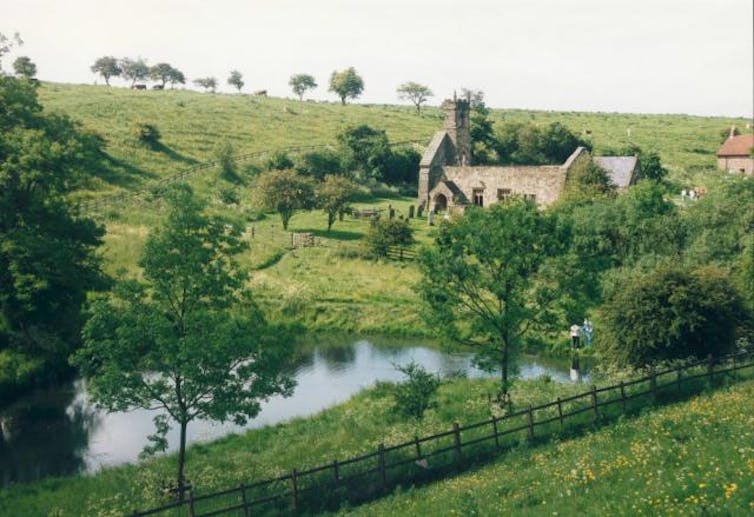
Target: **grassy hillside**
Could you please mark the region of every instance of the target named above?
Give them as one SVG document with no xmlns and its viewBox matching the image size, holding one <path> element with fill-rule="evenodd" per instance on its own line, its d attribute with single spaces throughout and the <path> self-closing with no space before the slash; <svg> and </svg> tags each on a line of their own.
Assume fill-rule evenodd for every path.
<svg viewBox="0 0 754 517">
<path fill-rule="evenodd" d="M 626 420 L 580 438 L 550 444 L 533 449 L 523 448 L 503 457 L 494 464 L 420 489 L 413 489 L 343 513 L 363 516 L 473 515 L 751 515 L 754 510 L 754 416 L 750 410 L 754 391 L 754 382 L 654 411 L 634 420 Z"/>
<path fill-rule="evenodd" d="M 223 143 L 231 143 L 240 155 L 301 145 L 332 144 L 343 128 L 362 123 L 386 130 L 391 141 L 428 140 L 442 125 L 442 115 L 437 108 L 427 108 L 420 116 L 409 106 L 346 105 L 184 91 L 138 91 L 100 86 L 45 84 L 40 89 L 40 100 L 48 111 L 67 114 L 104 138 L 107 156 L 89 189 L 78 194 L 79 199 L 104 198 L 122 192 L 147 191 L 137 199 L 114 201 L 94 215 L 108 227 L 104 253 L 109 274 L 123 269 L 135 274 L 138 256 L 149 231 L 164 215 L 159 193 L 151 188 L 158 180 L 205 163 Z M 350 220 L 336 223 L 332 233 L 325 234 L 326 218 L 321 212 L 300 213 L 291 220 L 291 231 L 311 231 L 318 237 L 318 247 L 289 251 L 290 234 L 283 232 L 277 216 L 259 214 L 252 202 L 253 180 L 240 187 L 221 179 L 216 167 L 207 167 L 190 176 L 192 186 L 212 201 L 212 210 L 246 221 L 252 250 L 242 260 L 253 269 L 253 288 L 270 312 L 278 316 L 294 318 L 311 329 L 423 334 L 426 330 L 419 320 L 413 286 L 419 275 L 413 264 L 370 262 L 358 257 L 359 242 L 369 227 L 366 221 Z M 687 186 L 703 184 L 706 171 L 713 171 L 721 131 L 734 124 L 744 129 L 746 121 L 738 119 L 653 115 L 493 110 L 494 120 L 527 121 L 544 124 L 559 121 L 582 135 L 588 131 L 597 152 L 621 147 L 632 141 L 646 149 L 658 150 L 676 180 Z M 162 136 L 161 145 L 152 150 L 139 144 L 133 130 L 140 121 L 156 125 Z M 372 199 L 355 206 L 387 209 L 390 204 L 405 216 L 413 198 Z M 420 241 L 430 240 L 431 230 L 423 221 L 413 220 L 412 224 Z M 239 193 L 240 205 L 225 205 L 219 192 L 233 188 Z M 249 162 L 240 163 L 241 174 Z M 262 157 L 250 165 L 264 163 Z"/>
</svg>

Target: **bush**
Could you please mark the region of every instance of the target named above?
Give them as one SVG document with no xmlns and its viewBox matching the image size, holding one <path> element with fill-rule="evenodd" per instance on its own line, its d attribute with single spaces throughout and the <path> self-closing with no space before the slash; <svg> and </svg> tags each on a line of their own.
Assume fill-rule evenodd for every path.
<svg viewBox="0 0 754 517">
<path fill-rule="evenodd" d="M 388 255 L 389 248 L 395 246 L 408 246 L 414 243 L 413 233 L 407 220 L 392 219 L 394 220 L 379 221 L 373 225 L 366 237 L 366 243 L 369 250 L 372 254 L 378 257 L 384 257 Z"/>
<path fill-rule="evenodd" d="M 214 152 L 214 157 L 217 164 L 218 170 L 221 178 L 232 183 L 239 183 L 241 179 L 237 171 L 236 167 L 235 148 L 228 142 L 224 142 L 217 147 Z"/>
<path fill-rule="evenodd" d="M 159 146 L 161 137 L 160 132 L 156 125 L 144 122 L 137 122 L 133 129 L 133 133 L 137 141 L 143 145 L 153 148 Z"/>
<path fill-rule="evenodd" d="M 734 348 L 738 331 L 747 317 L 740 296 L 729 280 L 727 271 L 710 267 L 694 270 L 677 266 L 663 266 L 649 273 L 634 272 L 619 279 L 601 310 L 605 327 L 601 345 L 608 359 L 621 366 L 641 367 L 662 361 L 692 357 L 701 358 L 726 354 Z"/>
<path fill-rule="evenodd" d="M 436 405 L 432 400 L 441 382 L 438 376 L 427 372 L 423 367 L 412 360 L 410 363 L 404 366 L 394 365 L 397 370 L 407 376 L 407 380 L 397 385 L 394 392 L 395 410 L 404 416 L 421 419 L 426 411 Z"/>
</svg>

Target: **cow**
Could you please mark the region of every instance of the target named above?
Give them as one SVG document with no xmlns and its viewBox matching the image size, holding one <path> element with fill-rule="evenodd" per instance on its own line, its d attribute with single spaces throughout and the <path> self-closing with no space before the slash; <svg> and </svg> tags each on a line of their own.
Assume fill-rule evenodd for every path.
<svg viewBox="0 0 754 517">
<path fill-rule="evenodd" d="M 146 84 L 134 84 L 133 86 L 132 84 L 132 89 L 139 90 L 146 90 Z"/>
<path fill-rule="evenodd" d="M 156 84 L 158 85 L 153 85 L 152 88 L 154 90 L 162 90 L 164 89 L 164 85 L 160 84 Z"/>
<path fill-rule="evenodd" d="M 267 96 L 267 90 L 258 90 L 254 92 L 255 97 L 256 96 L 260 96 L 265 97 Z"/>
</svg>

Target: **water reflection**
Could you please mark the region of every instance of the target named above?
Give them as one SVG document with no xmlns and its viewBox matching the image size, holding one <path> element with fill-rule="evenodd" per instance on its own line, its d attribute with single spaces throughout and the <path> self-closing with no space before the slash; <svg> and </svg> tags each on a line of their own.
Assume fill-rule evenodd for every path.
<svg viewBox="0 0 754 517">
<path fill-rule="evenodd" d="M 0 411 L 2 434 L 0 441 L 0 482 L 4 485 L 35 480 L 47 476 L 96 471 L 103 466 L 135 461 L 153 430 L 154 411 L 138 410 L 126 413 L 106 413 L 98 411 L 87 399 L 84 382 L 80 380 L 63 387 L 40 392 Z M 369 338 L 370 340 L 334 340 L 326 346 L 305 345 L 300 348 L 291 371 L 298 383 L 294 395 L 289 398 L 274 397 L 264 404 L 259 415 L 245 427 L 252 428 L 275 424 L 291 418 L 311 415 L 345 400 L 379 380 L 399 380 L 403 377 L 393 366 L 414 360 L 428 370 L 445 376 L 459 373 L 470 377 L 495 376 L 500 374 L 483 372 L 472 366 L 472 354 L 452 354 L 424 346 L 405 346 L 405 341 L 400 342 Z M 557 380 L 569 380 L 569 362 L 554 363 L 532 358 L 520 358 L 518 375 L 524 379 L 547 375 Z M 193 442 L 213 439 L 245 429 L 236 425 L 197 421 L 188 426 L 188 441 Z M 175 429 L 168 434 L 169 450 L 175 450 L 178 436 Z"/>
</svg>

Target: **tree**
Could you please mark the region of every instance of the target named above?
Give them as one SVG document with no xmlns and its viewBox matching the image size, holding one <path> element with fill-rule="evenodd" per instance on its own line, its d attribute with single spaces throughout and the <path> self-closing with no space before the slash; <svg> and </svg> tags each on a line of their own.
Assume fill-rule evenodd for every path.
<svg viewBox="0 0 754 517">
<path fill-rule="evenodd" d="M 408 220 L 393 219 L 379 221 L 371 227 L 366 237 L 366 244 L 370 251 L 377 257 L 387 257 L 391 247 L 397 246 L 402 248 L 410 246 L 415 242 L 411 228 Z"/>
<path fill-rule="evenodd" d="M 316 88 L 318 86 L 313 76 L 306 74 L 294 74 L 289 81 L 289 86 L 291 86 L 293 92 L 298 96 L 300 101 L 302 101 L 304 93 L 308 90 Z"/>
<path fill-rule="evenodd" d="M 275 151 L 266 162 L 266 168 L 269 170 L 283 170 L 290 169 L 294 167 L 294 163 L 288 154 L 284 151 Z"/>
<path fill-rule="evenodd" d="M 96 403 L 110 411 L 122 411 L 142 408 L 162 410 L 155 420 L 156 432 L 146 452 L 164 450 L 171 419 L 180 427 L 177 476 L 178 491 L 182 498 L 185 487 L 186 432 L 189 423 L 197 419 L 227 421 L 242 425 L 260 412 L 260 402 L 276 394 L 289 395 L 295 383 L 282 371 L 292 349 L 277 336 L 286 335 L 269 325 L 245 286 L 247 275 L 238 265 L 235 256 L 249 247 L 241 239 L 242 226 L 228 220 L 203 214 L 204 204 L 197 200 L 187 186 L 172 191 L 168 197 L 169 213 L 165 224 L 149 236 L 139 262 L 143 272 L 143 280 L 120 280 L 110 298 L 94 301 L 84 332 L 85 346 L 71 359 L 87 379 L 89 392 Z"/>
<path fill-rule="evenodd" d="M 150 68 L 150 76 L 153 81 L 159 81 L 163 89 L 167 82 L 185 82 L 185 78 L 183 78 L 183 74 L 168 63 L 161 62 L 163 63 L 158 63 Z"/>
<path fill-rule="evenodd" d="M 237 70 L 232 70 L 228 79 L 227 78 L 227 83 L 232 86 L 233 86 L 240 92 L 243 87 L 245 83 L 242 79 L 242 74 Z"/>
<path fill-rule="evenodd" d="M 11 51 L 14 47 L 23 45 L 23 42 L 18 32 L 14 33 L 12 37 L 7 36 L 0 31 L 0 71 L 2 71 L 2 59 L 4 55 Z"/>
<path fill-rule="evenodd" d="M 123 58 L 120 62 L 121 75 L 127 80 L 131 81 L 130 86 L 133 88 L 136 82 L 146 80 L 150 75 L 150 68 L 142 58 L 139 58 L 135 60 L 128 58 Z"/>
<path fill-rule="evenodd" d="M 306 153 L 299 156 L 296 163 L 295 168 L 298 173 L 312 178 L 318 180 L 323 180 L 327 174 L 339 174 L 343 172 L 340 154 L 334 150 L 324 149 L 325 150 Z"/>
<path fill-rule="evenodd" d="M 703 359 L 710 355 L 717 357 L 731 351 L 735 344 L 736 330 L 747 319 L 740 296 L 729 280 L 727 270 L 710 267 L 692 269 L 683 266 L 663 265 L 650 272 L 637 269 L 620 276 L 601 310 L 604 330 L 600 342 L 605 354 L 611 361 L 624 366 L 643 367 L 659 361 L 692 357 Z"/>
<path fill-rule="evenodd" d="M 386 177 L 391 155 L 391 151 L 385 130 L 376 129 L 366 125 L 359 125 L 345 130 L 336 137 L 339 144 L 344 169 L 352 173 L 362 181 L 370 178 L 382 180 Z"/>
<path fill-rule="evenodd" d="M 434 95 L 430 88 L 424 85 L 414 82 L 408 82 L 400 85 L 397 89 L 398 97 L 403 100 L 408 100 L 415 106 L 418 114 L 420 115 L 421 105 L 426 102 L 428 98 Z"/>
<path fill-rule="evenodd" d="M 118 60 L 112 56 L 104 56 L 97 59 L 94 64 L 90 68 L 91 71 L 102 76 L 108 86 L 110 86 L 109 81 L 111 77 L 119 77 L 122 73 L 122 69 Z"/>
<path fill-rule="evenodd" d="M 638 162 L 639 175 L 641 179 L 647 179 L 653 181 L 660 182 L 664 180 L 668 173 L 668 171 L 662 164 L 658 152 L 653 152 L 641 153 L 638 154 Z"/>
<path fill-rule="evenodd" d="M 212 77 L 208 77 L 204 78 L 199 78 L 194 80 L 193 83 L 198 86 L 205 89 L 207 91 L 215 92 L 217 86 L 217 82 L 216 78 Z"/>
<path fill-rule="evenodd" d="M 347 209 L 349 203 L 357 191 L 357 185 L 346 177 L 335 175 L 329 175 L 316 187 L 317 205 L 327 213 L 328 221 L 327 231 L 329 232 L 338 215 L 342 215 Z"/>
<path fill-rule="evenodd" d="M 96 249 L 102 242 L 104 229 L 92 220 L 80 216 L 68 198 L 69 193 L 89 180 L 89 171 L 98 169 L 102 141 L 94 135 L 84 132 L 68 117 L 45 114 L 39 104 L 35 87 L 30 82 L 0 75 L 0 210 L 0 355 L 4 352 L 27 359 L 37 380 L 66 371 L 68 354 L 79 344 L 82 321 L 81 309 L 88 292 L 105 289 L 107 284 Z"/>
<path fill-rule="evenodd" d="M 429 327 L 441 337 L 477 349 L 476 361 L 481 367 L 491 370 L 497 366 L 501 371 L 500 400 L 509 394 L 512 354 L 532 327 L 548 328 L 554 324 L 553 308 L 557 290 L 551 287 L 552 281 L 546 281 L 549 257 L 559 254 L 563 239 L 553 217 L 539 212 L 534 203 L 514 197 L 484 209 L 471 209 L 461 219 L 441 226 L 434 246 L 423 249 L 418 258 L 422 277 L 417 290 L 426 306 L 423 316 Z"/>
<path fill-rule="evenodd" d="M 29 57 L 25 56 L 20 56 L 14 61 L 13 65 L 14 71 L 17 76 L 22 77 L 26 79 L 33 79 L 37 72 L 37 68 L 35 64 L 31 61 Z"/>
<path fill-rule="evenodd" d="M 509 122 L 497 126 L 495 138 L 498 157 L 501 163 L 508 164 L 534 165 L 547 164 L 561 164 L 580 146 L 590 149 L 590 145 L 561 124 L 556 122 L 542 128 L 536 125 Z"/>
<path fill-rule="evenodd" d="M 314 199 L 314 189 L 313 182 L 308 178 L 302 176 L 291 170 L 271 170 L 264 173 L 258 178 L 255 190 L 258 204 L 264 210 L 277 212 L 281 217 L 283 229 L 287 230 L 289 221 L 297 209 L 307 209 L 312 206 Z"/>
<path fill-rule="evenodd" d="M 360 96 L 364 88 L 364 81 L 352 66 L 347 69 L 342 71 L 334 71 L 331 76 L 329 86 L 329 90 L 337 94 L 340 98 L 343 105 L 345 105 L 347 99 L 354 99 Z"/>
<path fill-rule="evenodd" d="M 173 67 L 167 78 L 167 82 L 171 83 L 171 89 L 174 88 L 175 84 L 185 84 L 186 80 L 184 74 L 179 70 Z"/>
<path fill-rule="evenodd" d="M 430 374 L 420 365 L 413 360 L 405 366 L 395 365 L 396 369 L 407 377 L 406 381 L 397 385 L 394 392 L 395 408 L 398 412 L 406 416 L 418 419 L 422 419 L 425 412 L 434 406 L 433 399 L 441 383 L 440 378 L 436 375 Z"/>
<path fill-rule="evenodd" d="M 613 185 L 607 172 L 594 162 L 589 155 L 579 157 L 569 170 L 565 192 L 565 198 L 570 200 L 579 199 L 581 200 L 592 199 L 597 196 L 614 195 L 615 191 L 615 186 Z"/>
</svg>

